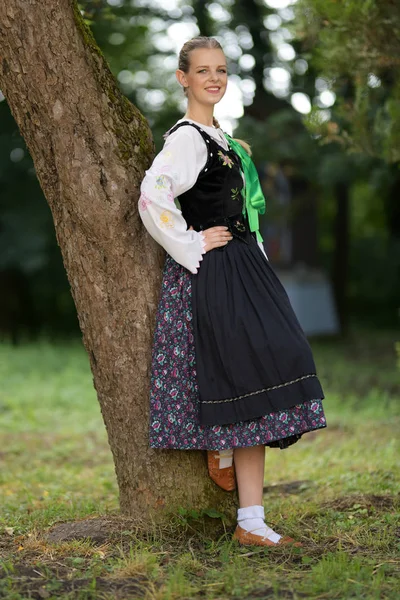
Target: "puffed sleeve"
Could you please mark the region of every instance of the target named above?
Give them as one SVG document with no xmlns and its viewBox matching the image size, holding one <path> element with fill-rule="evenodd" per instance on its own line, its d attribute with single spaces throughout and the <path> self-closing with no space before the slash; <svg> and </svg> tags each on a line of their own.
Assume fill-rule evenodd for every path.
<svg viewBox="0 0 400 600">
<path fill-rule="evenodd" d="M 207 149 L 202 138 L 195 128 L 188 126 L 182 126 L 167 137 L 164 147 L 154 160 L 151 167 L 147 170 L 141 186 L 141 194 L 139 200 L 139 213 L 144 225 L 150 234 L 166 251 L 177 262 L 195 274 L 200 266 L 205 245 L 203 234 L 189 229 L 181 211 L 175 203 L 175 199 L 194 185 L 200 172 L 207 160 Z"/>
</svg>

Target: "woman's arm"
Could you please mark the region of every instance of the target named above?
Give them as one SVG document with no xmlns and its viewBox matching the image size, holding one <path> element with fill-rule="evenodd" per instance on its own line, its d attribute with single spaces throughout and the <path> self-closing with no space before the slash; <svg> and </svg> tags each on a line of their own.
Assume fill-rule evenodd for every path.
<svg viewBox="0 0 400 600">
<path fill-rule="evenodd" d="M 172 257 L 177 262 L 193 273 L 197 273 L 202 256 L 205 252 L 205 242 L 203 233 L 188 229 L 188 225 L 183 217 L 182 213 L 176 205 L 174 199 L 195 185 L 199 173 L 207 160 L 207 149 L 202 138 L 193 127 L 181 127 L 167 138 L 163 150 L 157 155 L 145 176 L 141 185 L 141 195 L 139 201 L 139 214 L 146 228 L 150 234 Z"/>
</svg>

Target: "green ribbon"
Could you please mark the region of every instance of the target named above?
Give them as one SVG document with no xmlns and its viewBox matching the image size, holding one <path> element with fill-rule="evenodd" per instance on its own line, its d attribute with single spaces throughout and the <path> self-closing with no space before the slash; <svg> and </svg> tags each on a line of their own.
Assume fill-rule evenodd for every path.
<svg viewBox="0 0 400 600">
<path fill-rule="evenodd" d="M 241 159 L 245 180 L 245 187 L 244 191 L 245 203 L 245 208 L 243 212 L 247 212 L 248 219 L 249 223 L 250 231 L 256 232 L 257 241 L 264 241 L 259 230 L 259 214 L 265 214 L 266 206 L 265 198 L 262 191 L 257 171 L 253 161 L 241 144 L 225 133 L 226 139 L 231 147 Z"/>
</svg>

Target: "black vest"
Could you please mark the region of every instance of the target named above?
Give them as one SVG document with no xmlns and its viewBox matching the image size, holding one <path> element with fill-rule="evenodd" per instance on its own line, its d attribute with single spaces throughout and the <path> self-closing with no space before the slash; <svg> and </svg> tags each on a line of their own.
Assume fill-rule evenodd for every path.
<svg viewBox="0 0 400 600">
<path fill-rule="evenodd" d="M 227 225 L 235 236 L 242 237 L 244 233 L 248 229 L 247 220 L 243 214 L 244 198 L 242 191 L 244 186 L 241 171 L 242 167 L 240 159 L 236 153 L 230 148 L 226 150 L 212 137 L 196 124 L 187 121 L 183 121 L 172 128 L 168 133 L 172 133 L 181 126 L 191 126 L 197 128 L 207 147 L 207 161 L 199 174 L 196 182 L 192 188 L 182 194 L 178 198 L 183 216 L 189 226 L 193 226 L 194 230 L 199 231 L 218 225 Z"/>
</svg>

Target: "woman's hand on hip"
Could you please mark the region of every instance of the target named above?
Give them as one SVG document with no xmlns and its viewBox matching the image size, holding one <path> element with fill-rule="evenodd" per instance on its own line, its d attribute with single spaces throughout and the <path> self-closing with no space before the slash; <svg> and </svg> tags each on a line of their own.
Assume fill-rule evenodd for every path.
<svg viewBox="0 0 400 600">
<path fill-rule="evenodd" d="M 205 253 L 215 248 L 221 247 L 226 245 L 229 241 L 233 239 L 232 235 L 226 226 L 215 226 L 202 231 L 205 243 Z M 194 229 L 191 225 L 189 229 Z"/>
</svg>

